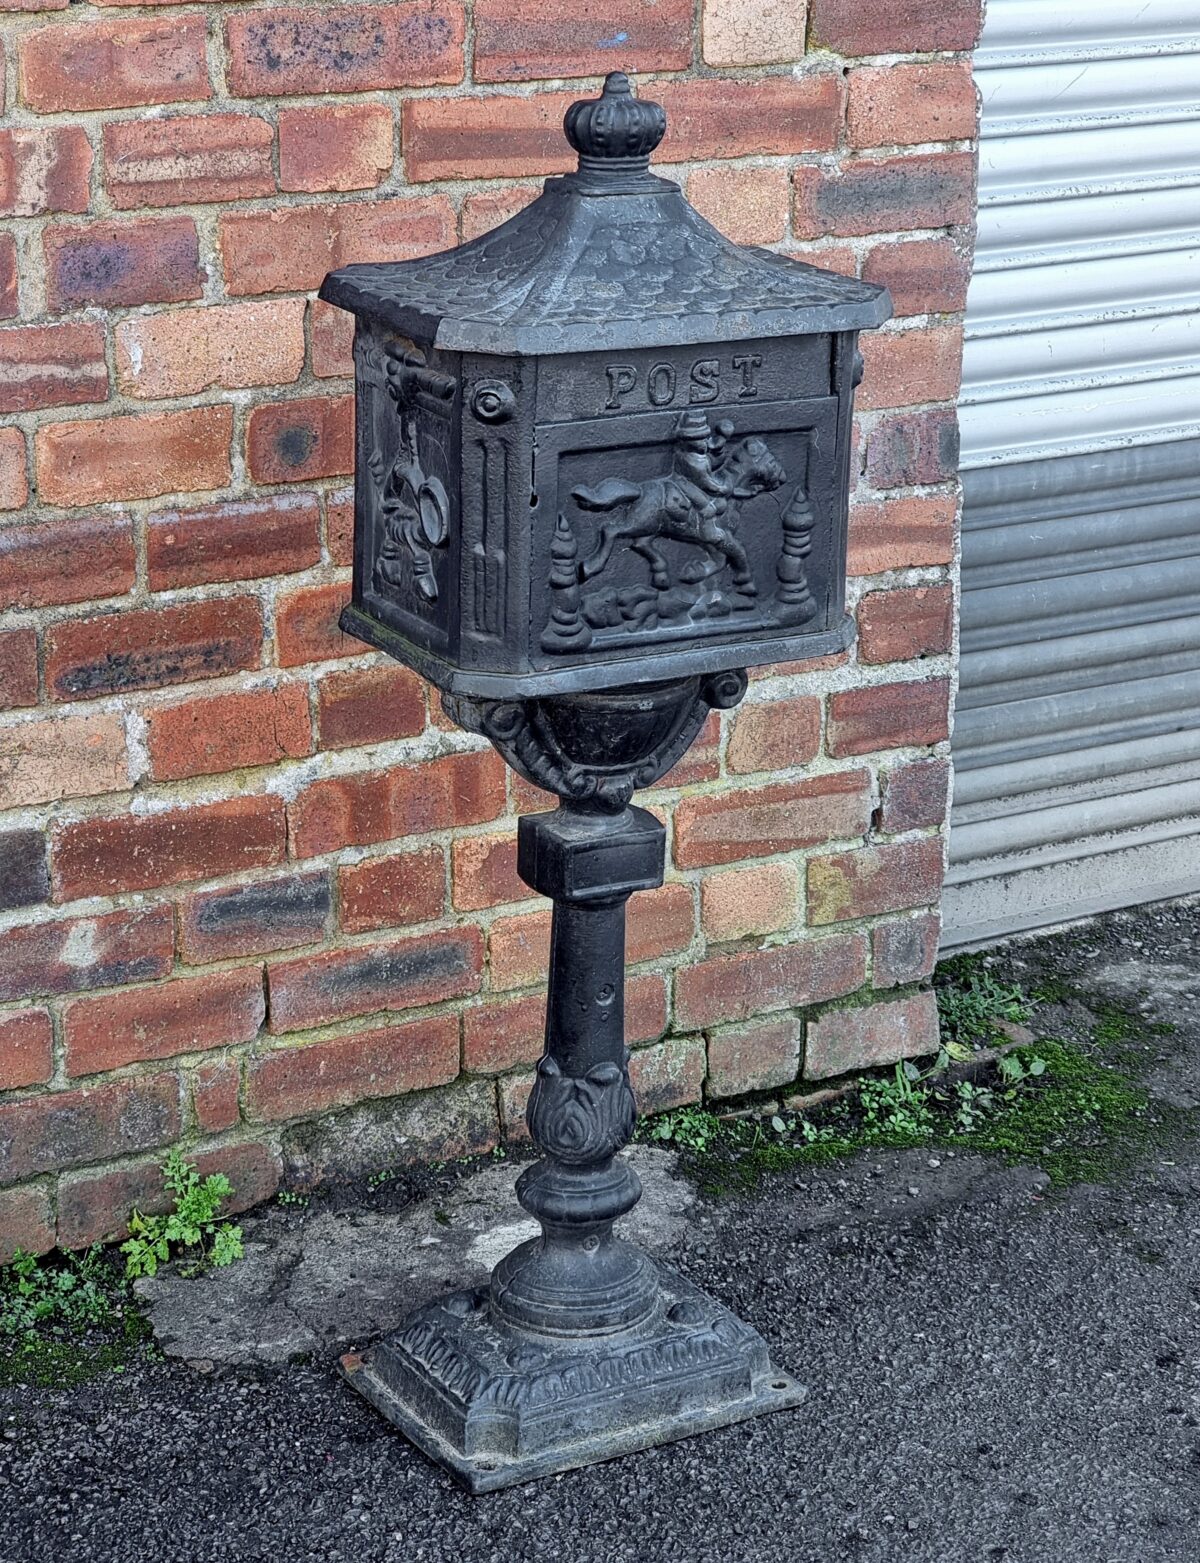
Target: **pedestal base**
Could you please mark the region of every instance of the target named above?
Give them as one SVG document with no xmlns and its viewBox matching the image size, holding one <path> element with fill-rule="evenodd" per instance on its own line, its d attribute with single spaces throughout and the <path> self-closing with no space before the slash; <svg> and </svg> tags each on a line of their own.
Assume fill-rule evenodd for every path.
<svg viewBox="0 0 1200 1563">
<path fill-rule="evenodd" d="M 772 1368 L 764 1340 L 731 1312 L 679 1276 L 659 1266 L 660 1306 L 643 1326 L 608 1338 L 583 1342 L 540 1340 L 495 1326 L 484 1289 L 454 1293 L 414 1314 L 400 1330 L 363 1355 L 343 1357 L 341 1369 L 350 1383 L 427 1455 L 445 1467 L 474 1495 L 651 1447 L 799 1404 L 808 1392 L 800 1383 Z"/>
</svg>

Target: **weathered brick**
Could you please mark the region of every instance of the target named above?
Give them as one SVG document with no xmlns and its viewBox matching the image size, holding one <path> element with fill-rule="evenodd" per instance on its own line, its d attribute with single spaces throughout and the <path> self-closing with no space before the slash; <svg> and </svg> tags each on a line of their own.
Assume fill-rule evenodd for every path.
<svg viewBox="0 0 1200 1563">
<path fill-rule="evenodd" d="M 981 0 L 944 0 L 932 7 L 927 0 L 875 0 L 868 6 L 860 0 L 810 0 L 810 36 L 813 43 L 849 56 L 897 52 L 905 53 L 970 50 L 978 37 L 982 9 Z"/>
<path fill-rule="evenodd" d="M 286 191 L 343 191 L 373 188 L 391 173 L 394 156 L 394 126 L 390 107 L 382 102 L 355 103 L 283 108 L 278 115 L 280 187 Z"/>
<path fill-rule="evenodd" d="M 268 1029 L 275 1033 L 308 1028 L 381 1010 L 404 1009 L 465 995 L 479 988 L 483 961 L 483 942 L 479 929 L 463 928 L 410 937 L 382 944 L 341 949 L 289 961 L 268 963 L 269 1008 Z"/>
<path fill-rule="evenodd" d="M 136 1061 L 153 1060 L 251 1041 L 256 1036 L 266 1014 L 261 969 L 255 966 L 160 982 L 152 986 L 75 1000 L 66 1005 L 63 1017 L 67 1075 L 74 1077 L 101 1073 Z"/>
<path fill-rule="evenodd" d="M 879 813 L 879 829 L 888 834 L 940 826 L 946 818 L 950 772 L 950 763 L 947 759 L 935 758 L 896 766 L 884 773 L 881 779 L 882 803 Z"/>
<path fill-rule="evenodd" d="M 162 19 L 124 18 L 47 27 L 24 34 L 19 43 L 21 91 L 25 102 L 37 112 L 70 112 L 208 99 L 212 93 L 205 52 L 205 17 L 199 11 Z"/>
<path fill-rule="evenodd" d="M 0 512 L 22 508 L 28 499 L 28 485 L 26 473 L 26 447 L 23 431 L 14 427 L 0 429 Z"/>
<path fill-rule="evenodd" d="M 696 1037 L 671 1037 L 654 1045 L 635 1049 L 630 1059 L 629 1072 L 639 1111 L 652 1115 L 700 1101 L 705 1077 L 706 1059 L 703 1039 Z"/>
<path fill-rule="evenodd" d="M 455 209 L 443 194 L 415 198 L 285 207 L 260 212 L 222 215 L 219 224 L 219 243 L 224 262 L 227 291 L 233 295 L 314 290 L 329 269 L 355 263 L 415 258 L 452 246 L 455 241 Z"/>
<path fill-rule="evenodd" d="M 959 455 L 959 432 L 956 411 L 952 408 L 934 408 L 921 412 L 890 414 L 880 419 L 868 437 L 866 465 L 868 480 L 873 487 L 884 489 L 915 485 L 936 484 L 953 480 L 957 475 Z"/>
<path fill-rule="evenodd" d="M 125 394 L 141 398 L 183 397 L 215 388 L 234 389 L 251 386 L 281 386 L 296 381 L 303 368 L 305 351 L 304 330 L 305 301 L 297 299 L 246 302 L 135 316 L 119 322 L 114 333 L 118 381 Z"/>
<path fill-rule="evenodd" d="M 489 939 L 489 967 L 491 988 L 501 991 L 545 982 L 550 945 L 551 914 L 547 909 L 527 914 L 496 918 L 491 925 Z"/>
<path fill-rule="evenodd" d="M 57 325 L 13 327 L 0 332 L 0 413 L 12 413 L 105 400 L 108 394 L 108 378 L 103 329 L 90 321 Z"/>
<path fill-rule="evenodd" d="M 504 810 L 505 798 L 503 762 L 490 750 L 451 755 L 423 764 L 320 780 L 301 792 L 289 810 L 294 853 L 302 859 L 350 845 L 361 845 L 496 819 Z"/>
<path fill-rule="evenodd" d="M 52 1071 L 52 1028 L 49 1013 L 44 1009 L 25 1009 L 17 1012 L 0 1015 L 0 1091 L 44 1083 L 50 1079 Z"/>
<path fill-rule="evenodd" d="M 863 259 L 862 274 L 864 280 L 888 286 L 897 316 L 960 311 L 965 308 L 971 273 L 970 249 L 951 238 L 934 238 L 889 240 L 874 246 Z"/>
<path fill-rule="evenodd" d="M 146 1214 L 161 1214 L 170 1209 L 173 1197 L 164 1189 L 161 1159 L 130 1162 L 106 1171 L 65 1174 L 58 1183 L 58 1242 L 62 1248 L 80 1248 L 99 1242 L 115 1242 L 127 1235 L 129 1214 L 135 1208 Z M 278 1187 L 280 1172 L 278 1157 L 270 1147 L 252 1141 L 191 1150 L 187 1153 L 202 1175 L 221 1172 L 229 1178 L 233 1192 L 222 1205 L 222 1214 L 236 1214 L 271 1197 Z"/>
<path fill-rule="evenodd" d="M 164 413 L 127 415 L 80 422 L 61 422 L 39 427 L 35 436 L 35 454 L 40 498 L 47 503 L 68 507 L 222 488 L 231 481 L 230 446 L 233 424 L 232 406 L 213 406 Z"/>
<path fill-rule="evenodd" d="M 474 12 L 475 28 L 474 74 L 476 81 L 518 81 L 604 74 L 615 65 L 611 39 L 620 40 L 618 67 L 626 71 L 685 70 L 692 60 L 692 0 L 611 0 L 603 15 L 604 41 L 582 19 L 574 0 L 476 0 Z"/>
<path fill-rule="evenodd" d="M 494 190 L 468 194 L 464 200 L 460 216 L 460 237 L 464 243 L 503 224 L 529 205 L 542 191 L 537 183 L 506 184 Z"/>
<path fill-rule="evenodd" d="M 349 601 L 350 587 L 348 582 L 303 588 L 279 598 L 276 604 L 276 661 L 281 668 L 344 657 L 361 655 L 364 649 L 360 641 L 343 633 L 339 626 L 340 613 Z"/>
<path fill-rule="evenodd" d="M 13 12 L 49 11 L 66 9 L 71 0 L 0 0 L 0 13 Z"/>
<path fill-rule="evenodd" d="M 240 1119 L 240 1070 L 236 1059 L 225 1059 L 199 1066 L 192 1077 L 192 1107 L 198 1129 L 203 1133 L 217 1133 L 236 1126 Z"/>
<path fill-rule="evenodd" d="M 898 497 L 875 503 L 860 503 L 850 510 L 848 570 L 852 576 L 870 575 L 890 570 L 946 564 L 953 559 L 955 526 L 957 507 L 954 495 Z"/>
<path fill-rule="evenodd" d="M 319 378 L 344 378 L 353 375 L 354 370 L 352 352 L 354 317 L 346 311 L 315 299 L 311 304 L 310 325 L 312 372 Z M 352 552 L 341 558 L 336 552 L 334 556 L 335 563 L 350 563 L 352 558 Z"/>
<path fill-rule="evenodd" d="M 866 939 L 857 933 L 715 958 L 681 969 L 676 977 L 675 1014 L 677 1024 L 686 1027 L 702 1027 L 725 1021 L 741 1021 L 776 1009 L 806 1006 L 844 996 L 862 986 L 866 979 Z"/>
<path fill-rule="evenodd" d="M 562 137 L 562 117 L 577 93 L 539 93 L 528 97 L 504 95 L 412 98 L 403 103 L 401 142 L 406 172 L 410 181 L 464 178 L 498 178 L 566 172 L 575 166 L 576 158 Z"/>
<path fill-rule="evenodd" d="M 692 941 L 695 927 L 691 888 L 682 883 L 672 882 L 654 890 L 637 893 L 628 903 L 626 930 L 626 958 L 630 965 L 657 959 L 685 950 Z M 495 919 L 490 928 L 489 963 L 492 988 L 500 990 L 545 983 L 550 950 L 551 914 L 547 907 L 539 911 Z"/>
<path fill-rule="evenodd" d="M 401 87 L 454 83 L 462 80 L 465 25 L 462 5 L 450 0 L 406 0 L 399 4 L 272 7 L 229 16 L 226 23 L 230 87 L 239 96 L 360 92 Z"/>
<path fill-rule="evenodd" d="M 469 1072 L 494 1074 L 537 1061 L 544 1049 L 545 999 L 541 992 L 466 1009 L 463 1016 L 463 1067 Z M 627 984 L 625 998 L 625 1040 L 630 1046 L 659 1039 L 667 1026 L 665 981 L 657 972 L 632 975 Z"/>
<path fill-rule="evenodd" d="M 655 785 L 655 790 L 661 791 L 693 785 L 702 782 L 716 780 L 720 774 L 721 712 L 714 709 L 709 715 L 693 743 L 685 753 Z M 542 809 L 553 807 L 556 801 L 550 794 L 545 794 L 537 806 Z"/>
<path fill-rule="evenodd" d="M 797 237 L 814 238 L 829 234 L 849 236 L 969 223 L 973 220 L 975 201 L 975 160 L 973 152 L 945 152 L 910 155 L 887 159 L 855 159 L 834 170 L 806 167 L 797 170 L 794 179 L 793 230 Z"/>
<path fill-rule="evenodd" d="M 373 858 L 338 869 L 338 881 L 341 926 L 346 932 L 357 933 L 430 921 L 440 917 L 444 909 L 446 870 L 443 848 L 436 846 L 425 846 L 409 852 Z"/>
<path fill-rule="evenodd" d="M 821 721 L 821 700 L 814 696 L 801 696 L 787 699 L 745 705 L 737 712 L 727 751 L 727 764 L 731 772 L 745 774 L 761 771 L 776 771 L 808 763 L 816 756 L 820 745 Z"/>
<path fill-rule="evenodd" d="M 18 1251 L 40 1255 L 55 1247 L 55 1216 L 47 1187 L 40 1184 L 31 1184 L 23 1187 L 0 1192 L 0 1264 L 7 1264 Z M 0 10 L 4 9 L 4 2 L 0 0 Z"/>
<path fill-rule="evenodd" d="M 536 893 L 517 876 L 517 846 L 515 832 L 505 831 L 497 834 L 463 836 L 453 842 L 451 851 L 453 905 L 458 910 L 471 910 L 528 899 Z"/>
<path fill-rule="evenodd" d="M 91 796 L 124 790 L 129 786 L 126 741 L 123 721 L 117 712 L 83 716 L 59 717 L 0 728 L 0 809 L 15 808 L 73 797 Z"/>
<path fill-rule="evenodd" d="M 794 1081 L 799 1070 L 802 1024 L 794 1015 L 781 1015 L 752 1020 L 742 1025 L 721 1028 L 708 1037 L 707 1094 L 713 1098 L 727 1097 L 774 1088 Z"/>
<path fill-rule="evenodd" d="M 674 861 L 682 868 L 706 866 L 783 853 L 837 839 L 865 836 L 870 820 L 870 777 L 866 771 L 849 771 L 705 797 L 684 799 L 675 811 Z"/>
<path fill-rule="evenodd" d="M 104 988 L 157 979 L 170 973 L 173 956 L 173 921 L 170 906 L 121 910 L 108 915 L 24 924 L 0 934 L 0 1001 L 21 1001 L 36 996 Z"/>
<path fill-rule="evenodd" d="M 495 1087 L 491 1081 L 475 1080 L 413 1095 L 363 1103 L 340 1114 L 298 1122 L 282 1132 L 285 1171 L 291 1185 L 305 1185 L 335 1177 L 355 1176 L 406 1162 L 484 1154 L 498 1142 L 498 1127 Z"/>
<path fill-rule="evenodd" d="M 843 117 L 843 88 L 840 74 L 830 71 L 813 72 L 799 77 L 787 75 L 741 80 L 725 77 L 663 83 L 654 93 L 666 109 L 669 127 L 659 155 L 663 161 L 832 151 L 837 145 Z"/>
<path fill-rule="evenodd" d="M 8 319 L 16 316 L 20 310 L 19 291 L 19 267 L 15 235 L 11 233 L 0 233 L 0 319 Z"/>
<path fill-rule="evenodd" d="M 194 221 L 189 216 L 101 222 L 78 226 L 49 225 L 43 234 L 47 304 L 53 313 L 93 306 L 118 307 L 198 299 L 202 295 L 204 279 L 199 260 L 199 241 Z"/>
<path fill-rule="evenodd" d="M 704 0 L 702 23 L 702 46 L 705 63 L 714 66 L 734 66 L 793 62 L 802 57 L 804 50 L 807 0 L 758 0 L 750 7 L 741 0 Z"/>
<path fill-rule="evenodd" d="M 943 839 L 938 835 L 905 842 L 868 847 L 855 851 L 811 858 L 807 865 L 808 897 L 808 921 L 815 926 L 917 907 L 939 900 L 943 869 Z"/>
<path fill-rule="evenodd" d="M 11 709 L 31 706 L 37 704 L 38 677 L 36 632 L 30 628 L 0 632 L 0 709 Z"/>
<path fill-rule="evenodd" d="M 417 735 L 424 730 L 426 716 L 424 688 L 417 676 L 408 669 L 386 666 L 338 671 L 321 678 L 317 688 L 319 733 L 322 749 L 333 749 L 380 742 Z"/>
<path fill-rule="evenodd" d="M 348 396 L 308 398 L 254 407 L 247 422 L 246 457 L 250 476 L 258 483 L 297 482 L 352 473 L 354 469 L 354 400 Z"/>
<path fill-rule="evenodd" d="M 868 333 L 863 338 L 865 373 L 855 403 L 861 410 L 910 406 L 927 402 L 956 400 L 959 391 L 963 340 L 961 326 L 943 326 L 924 329 Z"/>
<path fill-rule="evenodd" d="M 146 544 L 149 585 L 153 592 L 220 581 L 241 581 L 305 570 L 320 562 L 319 505 L 315 494 L 284 494 L 258 499 L 220 503 L 191 510 L 160 512 L 147 518 Z"/>
<path fill-rule="evenodd" d="M 953 596 L 949 585 L 897 589 L 868 593 L 860 600 L 857 611 L 859 631 L 859 658 L 863 663 L 876 664 L 908 660 L 948 652 L 951 646 L 953 629 Z"/>
<path fill-rule="evenodd" d="M 0 835 L 0 912 L 43 903 L 49 896 L 49 881 L 44 834 L 39 828 L 9 830 Z"/>
<path fill-rule="evenodd" d="M 275 764 L 282 759 L 303 757 L 312 751 L 312 737 L 306 688 L 302 684 L 224 693 L 151 709 L 146 714 L 150 774 L 157 780 L 176 780 L 191 776 L 215 774 L 247 767 Z"/>
<path fill-rule="evenodd" d="M 262 954 L 318 942 L 323 938 L 332 903 L 328 877 L 323 871 L 297 875 L 289 872 L 286 877 L 262 880 L 251 884 L 192 894 L 179 902 L 179 948 L 183 961 L 198 965 L 232 957 Z"/>
<path fill-rule="evenodd" d="M 937 743 L 949 737 L 948 716 L 949 687 L 945 678 L 921 682 L 881 685 L 835 693 L 830 697 L 827 744 L 830 754 L 840 757 L 857 755 L 890 748 Z"/>
<path fill-rule="evenodd" d="M 776 166 L 756 166 L 719 165 L 697 170 L 688 177 L 687 196 L 700 213 L 736 243 L 769 244 L 783 239 L 787 225 L 790 186 L 786 169 Z"/>
<path fill-rule="evenodd" d="M 898 64 L 876 67 L 863 67 L 850 71 L 847 122 L 849 144 L 856 148 L 954 141 L 974 138 L 976 126 L 976 98 L 969 61 L 940 61 L 908 65 Z"/>
<path fill-rule="evenodd" d="M 854 1008 L 829 1010 L 808 1024 L 805 1042 L 804 1079 L 821 1079 L 935 1053 L 939 1038 L 937 1007 L 932 993 L 927 991 L 903 999 Z"/>
<path fill-rule="evenodd" d="M 18 128 L 0 131 L 0 217 L 29 217 L 54 212 L 83 213 L 89 205 L 89 178 L 94 155 L 86 133 L 80 126 L 57 126 Z"/>
<path fill-rule="evenodd" d="M 273 131 L 268 121 L 254 114 L 222 114 L 134 120 L 105 125 L 103 139 L 105 187 L 117 209 L 184 205 L 196 202 L 227 201 L 274 194 L 275 182 L 272 164 Z"/>
<path fill-rule="evenodd" d="M 175 1073 L 157 1073 L 101 1085 L 94 1088 L 45 1093 L 21 1101 L 0 1103 L 0 1185 L 18 1182 L 40 1173 L 111 1158 L 167 1144 L 178 1137 L 181 1129 L 180 1082 Z"/>
<path fill-rule="evenodd" d="M 281 862 L 284 855 L 283 803 L 278 797 L 265 794 L 152 814 L 90 819 L 56 828 L 52 840 L 52 871 L 57 901 L 212 878 Z"/>
<path fill-rule="evenodd" d="M 905 985 L 923 980 L 932 974 L 937 961 L 941 926 L 939 913 L 930 913 L 879 924 L 872 931 L 873 986 L 878 989 Z"/>
<path fill-rule="evenodd" d="M 97 599 L 124 594 L 134 586 L 135 562 L 131 525 L 127 517 L 102 514 L 0 528 L 0 600 L 8 607 L 36 607 Z"/>
<path fill-rule="evenodd" d="M 46 678 L 48 695 L 55 700 L 84 699 L 214 677 L 259 666 L 262 643 L 261 607 L 255 598 L 234 597 L 145 610 L 135 610 L 61 622 L 50 629 L 46 637 Z"/>
<path fill-rule="evenodd" d="M 798 901 L 798 881 L 795 865 L 788 863 L 772 863 L 730 870 L 705 877 L 701 885 L 701 926 L 707 941 L 720 943 L 776 931 L 790 925 L 795 920 Z"/>
</svg>

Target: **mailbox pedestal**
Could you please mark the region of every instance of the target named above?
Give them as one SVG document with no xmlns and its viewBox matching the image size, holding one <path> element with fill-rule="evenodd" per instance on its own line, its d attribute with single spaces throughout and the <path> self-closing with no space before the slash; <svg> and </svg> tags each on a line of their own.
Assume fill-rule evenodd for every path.
<svg viewBox="0 0 1200 1563">
<path fill-rule="evenodd" d="M 619 72 L 564 120 L 581 164 L 511 222 L 456 251 L 405 264 L 349 267 L 327 278 L 321 296 L 356 312 L 357 432 L 355 590 L 342 627 L 430 677 L 454 722 L 487 738 L 522 776 L 559 797 L 559 809 L 519 821 L 519 875 L 554 903 L 545 1043 L 526 1117 L 542 1159 L 517 1179 L 517 1196 L 543 1230 L 496 1265 L 488 1288 L 454 1293 L 423 1309 L 344 1371 L 383 1415 L 478 1493 L 798 1404 L 804 1389 L 771 1365 L 762 1337 L 718 1303 L 613 1234 L 641 1194 L 636 1174 L 618 1155 L 637 1123 L 624 1038 L 624 909 L 631 893 L 662 884 L 665 831 L 631 796 L 662 777 L 689 747 L 710 710 L 737 704 L 751 663 L 822 655 L 847 645 L 852 628 L 844 607 L 846 500 L 857 330 L 887 318 L 884 290 L 728 242 L 647 166 L 666 124 L 660 107 L 634 98 Z"/>
</svg>

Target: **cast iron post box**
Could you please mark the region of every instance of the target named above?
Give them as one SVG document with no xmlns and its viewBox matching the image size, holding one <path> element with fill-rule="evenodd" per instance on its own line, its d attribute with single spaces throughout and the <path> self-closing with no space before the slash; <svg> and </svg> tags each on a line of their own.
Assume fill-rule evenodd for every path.
<svg viewBox="0 0 1200 1563">
<path fill-rule="evenodd" d="M 357 417 L 354 583 L 342 628 L 426 675 L 456 722 L 486 735 L 520 773 L 559 796 L 560 809 L 519 822 L 519 873 L 555 902 L 546 1044 L 529 1105 L 529 1127 L 545 1158 L 522 1174 L 517 1193 L 543 1231 L 497 1266 L 490 1288 L 436 1303 L 347 1369 L 353 1381 L 400 1428 L 477 1492 L 794 1404 L 802 1388 L 771 1368 L 761 1337 L 723 1308 L 613 1235 L 612 1223 L 638 1200 L 637 1177 L 618 1153 L 636 1122 L 623 1034 L 623 914 L 629 894 L 663 881 L 663 827 L 629 797 L 664 774 L 693 739 L 709 709 L 738 702 L 750 664 L 821 656 L 846 647 L 853 629 L 844 602 L 850 440 L 859 330 L 888 318 L 885 290 L 723 238 L 648 161 L 665 132 L 665 113 L 613 73 L 598 99 L 574 103 L 563 122 L 580 164 L 505 225 L 453 251 L 403 263 L 348 266 L 327 276 L 320 297 L 354 313 Z"/>
</svg>

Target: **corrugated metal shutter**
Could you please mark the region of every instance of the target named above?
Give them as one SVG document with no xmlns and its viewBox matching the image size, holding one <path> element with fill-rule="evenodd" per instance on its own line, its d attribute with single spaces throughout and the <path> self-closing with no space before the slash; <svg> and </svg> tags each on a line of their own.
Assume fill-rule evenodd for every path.
<svg viewBox="0 0 1200 1563">
<path fill-rule="evenodd" d="M 991 0 L 977 67 L 983 105 L 978 262 L 970 294 L 961 410 L 965 491 L 961 683 L 955 732 L 956 786 L 945 911 L 949 947 L 1200 887 L 1200 17 L 1196 0 Z"/>
</svg>

